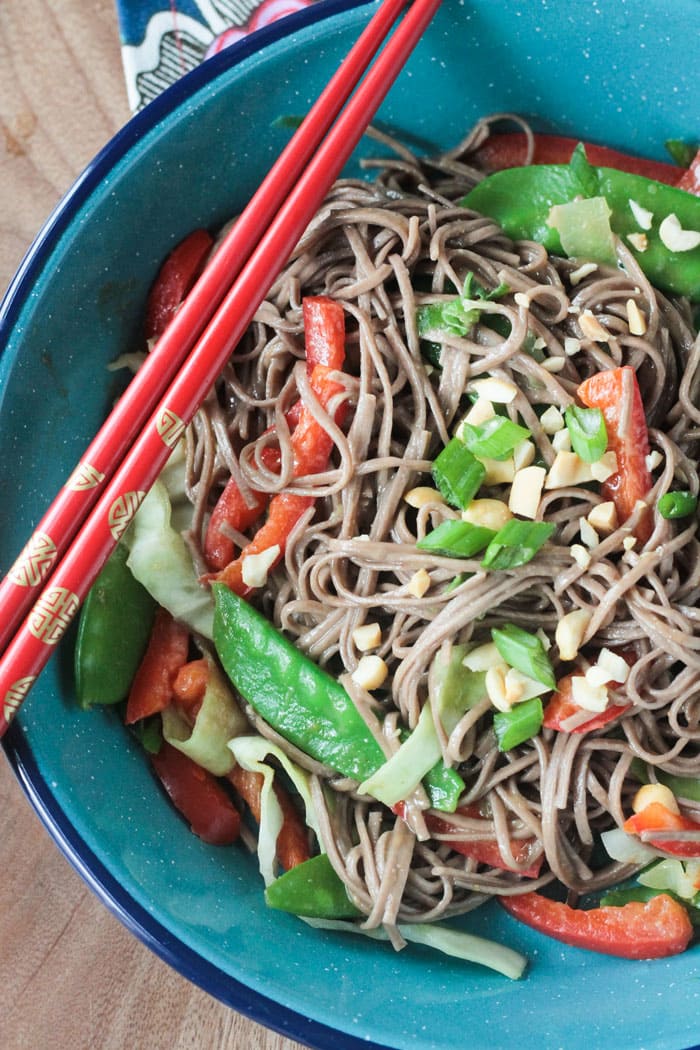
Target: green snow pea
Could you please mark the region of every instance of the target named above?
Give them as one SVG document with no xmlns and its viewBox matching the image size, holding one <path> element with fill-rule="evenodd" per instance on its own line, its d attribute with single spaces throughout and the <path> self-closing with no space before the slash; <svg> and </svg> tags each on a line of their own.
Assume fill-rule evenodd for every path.
<svg viewBox="0 0 700 1050">
<path fill-rule="evenodd" d="M 700 245 L 684 251 L 671 251 L 661 239 L 659 227 L 668 216 L 675 215 L 683 230 L 700 231 L 700 198 L 683 190 L 641 176 L 604 167 L 596 167 L 588 163 L 582 146 L 578 146 L 569 164 L 537 165 L 502 170 L 487 176 L 460 201 L 462 205 L 493 218 L 510 238 L 537 240 L 554 254 L 564 255 L 561 231 L 550 224 L 550 211 L 556 205 L 568 205 L 580 199 L 604 198 L 610 211 L 609 226 L 632 251 L 642 270 L 657 287 L 672 294 L 685 296 L 700 302 Z M 586 230 L 576 230 L 577 254 L 598 262 L 610 262 L 609 242 L 601 235 L 597 222 L 591 225 L 588 252 L 581 251 L 581 244 L 586 242 Z M 642 251 L 628 240 L 629 234 L 646 235 L 646 247 Z M 647 231 L 639 223 L 640 208 L 649 213 L 651 225 Z"/>
<path fill-rule="evenodd" d="M 78 628 L 74 659 L 77 701 L 82 708 L 119 703 L 127 697 L 132 681 L 146 648 L 151 631 L 157 603 L 133 576 L 126 564 L 128 551 L 122 543 L 114 551 L 90 590 L 82 609 Z"/>
<path fill-rule="evenodd" d="M 300 916 L 324 919 L 349 919 L 358 917 L 362 914 L 349 899 L 343 883 L 333 868 L 326 854 L 320 854 L 295 866 L 268 885 L 265 891 L 266 902 L 271 907 Z"/>
<path fill-rule="evenodd" d="M 306 754 L 344 775 L 363 782 L 383 764 L 386 757 L 350 697 L 339 682 L 294 645 L 251 605 L 223 584 L 213 584 L 215 602 L 214 643 L 223 667 L 237 691 L 276 731 Z M 453 812 L 465 785 L 455 771 L 439 762 L 424 780 L 433 807 Z"/>
</svg>

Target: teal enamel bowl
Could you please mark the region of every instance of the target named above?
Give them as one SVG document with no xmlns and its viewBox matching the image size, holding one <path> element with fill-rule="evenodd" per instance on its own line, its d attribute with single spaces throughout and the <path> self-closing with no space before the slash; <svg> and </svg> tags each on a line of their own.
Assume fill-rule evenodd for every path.
<svg viewBox="0 0 700 1050">
<path fill-rule="evenodd" d="M 73 699 L 71 638 L 67 636 L 6 735 L 4 748 L 24 788 L 59 846 L 98 894 L 130 929 L 177 969 L 232 1007 L 313 1047 L 353 1048 L 371 1045 L 417 1050 L 496 1047 L 639 1050 L 681 1050 L 700 1042 L 700 947 L 667 961 L 631 962 L 572 949 L 538 936 L 489 905 L 468 918 L 469 928 L 509 943 L 529 956 L 527 976 L 516 982 L 414 947 L 398 954 L 384 944 L 312 930 L 293 918 L 266 910 L 254 861 L 241 850 L 208 847 L 194 837 L 158 791 L 141 754 L 109 711 L 79 712 Z M 146 108 L 96 158 L 41 232 L 4 301 L 0 318 L 0 460 L 3 472 L 0 559 L 6 572 L 41 512 L 75 465 L 118 390 L 106 364 L 137 343 L 148 285 L 169 248 L 195 226 L 218 227 L 242 206 L 288 137 L 275 118 L 305 112 L 372 12 L 372 5 L 332 2 L 307 9 L 216 56 Z M 516 110 L 541 127 L 663 159 L 666 138 L 698 139 L 698 0 L 584 0 L 494 4 L 492 0 L 446 0 L 379 113 L 382 124 L 429 148 L 451 145 L 480 114 Z"/>
</svg>

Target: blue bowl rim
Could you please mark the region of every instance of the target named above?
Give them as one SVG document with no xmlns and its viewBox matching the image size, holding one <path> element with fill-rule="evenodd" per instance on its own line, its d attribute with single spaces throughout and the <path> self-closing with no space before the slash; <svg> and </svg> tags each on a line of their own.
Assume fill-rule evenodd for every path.
<svg viewBox="0 0 700 1050">
<path fill-rule="evenodd" d="M 369 1047 L 384 1048 L 340 1031 L 291 1010 L 228 975 L 194 951 L 132 899 L 76 831 L 67 813 L 58 803 L 37 764 L 20 726 L 13 723 L 1 744 L 24 793 L 61 852 L 94 893 L 131 933 L 182 976 L 246 1017 L 303 1044 L 323 1050 L 365 1050 Z M 76 214 L 105 177 L 140 139 L 155 127 L 197 91 L 249 57 L 297 31 L 337 15 L 371 4 L 371 0 L 321 0 L 245 37 L 195 68 L 129 119 L 81 173 L 50 214 L 21 263 L 0 304 L 0 357 L 4 353 L 10 333 L 25 304 L 37 277 L 60 238 Z"/>
</svg>

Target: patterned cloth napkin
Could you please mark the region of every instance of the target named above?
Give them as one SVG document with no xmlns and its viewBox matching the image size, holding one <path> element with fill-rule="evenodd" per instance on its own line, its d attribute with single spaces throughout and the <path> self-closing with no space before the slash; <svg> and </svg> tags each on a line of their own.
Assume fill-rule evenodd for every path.
<svg viewBox="0 0 700 1050">
<path fill-rule="evenodd" d="M 118 14 L 124 66 L 129 103 L 133 112 L 140 110 L 163 90 L 208 57 L 259 28 L 310 5 L 315 0 L 115 0 Z"/>
</svg>

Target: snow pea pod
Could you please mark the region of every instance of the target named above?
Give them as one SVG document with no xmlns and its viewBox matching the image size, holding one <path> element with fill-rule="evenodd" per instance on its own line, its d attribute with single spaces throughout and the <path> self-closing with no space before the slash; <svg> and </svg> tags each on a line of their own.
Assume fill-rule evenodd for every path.
<svg viewBox="0 0 700 1050">
<path fill-rule="evenodd" d="M 119 703 L 127 697 L 133 679 L 147 646 L 157 606 L 153 598 L 133 576 L 126 564 L 128 551 L 121 543 L 115 550 L 90 590 L 82 609 L 77 636 L 74 660 L 77 701 L 82 708 Z"/>
<path fill-rule="evenodd" d="M 265 890 L 266 903 L 271 907 L 300 916 L 326 919 L 355 918 L 361 916 L 360 912 L 349 899 L 343 883 L 333 868 L 327 855 L 322 853 L 297 865 L 274 880 Z"/>
<path fill-rule="evenodd" d="M 224 584 L 214 584 L 212 588 L 215 600 L 214 643 L 223 667 L 237 691 L 276 731 L 306 754 L 344 775 L 362 782 L 385 763 L 385 755 L 350 697 L 339 682 L 294 645 L 252 606 Z M 465 785 L 457 772 L 440 762 L 431 770 L 424 783 L 433 807 L 453 812 Z"/>
<path fill-rule="evenodd" d="M 687 250 L 671 250 L 660 236 L 660 226 L 670 215 L 675 215 L 682 230 L 700 231 L 700 199 L 692 194 L 643 176 L 589 164 L 580 148 L 568 164 L 534 165 L 498 171 L 486 177 L 462 199 L 461 204 L 494 219 L 510 238 L 538 241 L 554 254 L 564 255 L 560 233 L 549 221 L 551 209 L 556 205 L 567 205 L 578 199 L 604 198 L 610 210 L 610 227 L 632 251 L 640 267 L 654 285 L 667 292 L 700 301 L 700 245 Z M 597 236 L 592 236 L 588 258 L 598 262 L 609 262 L 609 245 L 603 244 Z M 645 226 L 639 224 L 640 214 Z"/>
</svg>

